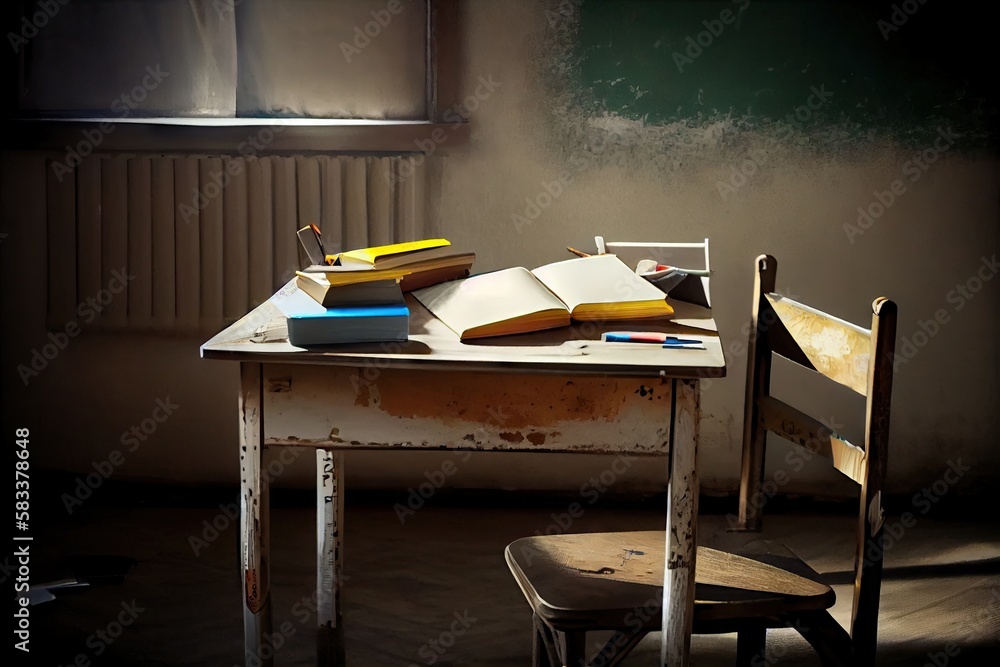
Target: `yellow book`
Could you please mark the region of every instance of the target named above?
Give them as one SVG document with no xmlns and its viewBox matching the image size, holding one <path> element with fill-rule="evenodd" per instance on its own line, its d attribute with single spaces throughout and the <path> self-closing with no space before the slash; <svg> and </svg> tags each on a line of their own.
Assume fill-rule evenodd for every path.
<svg viewBox="0 0 1000 667">
<path fill-rule="evenodd" d="M 452 252 L 448 247 L 451 243 L 445 239 L 427 239 L 423 240 L 392 244 L 348 251 L 333 255 L 326 255 L 327 262 L 337 266 L 360 269 L 389 269 L 403 266 L 407 264 L 436 258 Z"/>
<path fill-rule="evenodd" d="M 445 283 L 415 291 L 414 296 L 440 320 L 464 339 L 521 333 L 568 325 L 571 320 L 596 321 L 668 317 L 674 313 L 663 292 L 638 275 L 614 255 L 597 255 L 554 263 L 529 271 L 521 266 Z"/>
<path fill-rule="evenodd" d="M 401 286 L 404 293 L 441 282 L 468 276 L 475 258 L 474 253 L 464 253 L 445 247 L 451 253 L 444 256 L 433 258 L 421 257 L 420 261 L 415 261 L 396 268 L 357 268 L 349 266 L 312 265 L 302 272 L 314 277 L 318 275 L 325 276 L 331 286 L 335 286 L 382 280 L 401 278 Z"/>
</svg>

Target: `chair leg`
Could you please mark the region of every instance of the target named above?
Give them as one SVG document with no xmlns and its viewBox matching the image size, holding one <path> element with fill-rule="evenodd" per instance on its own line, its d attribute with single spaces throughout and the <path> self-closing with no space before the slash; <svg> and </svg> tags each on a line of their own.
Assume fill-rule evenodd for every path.
<svg viewBox="0 0 1000 667">
<path fill-rule="evenodd" d="M 861 657 L 852 655 L 852 644 L 850 635 L 827 611 L 801 614 L 786 624 L 800 633 L 817 653 L 824 667 L 871 667 L 874 663 L 874 656 Z"/>
<path fill-rule="evenodd" d="M 765 663 L 766 639 L 767 628 L 762 624 L 747 624 L 738 631 L 737 646 L 737 657 L 736 662 L 738 667 L 748 667 Z"/>
<path fill-rule="evenodd" d="M 587 667 L 586 654 L 586 631 L 575 631 L 571 632 L 558 633 L 560 636 L 560 643 L 562 647 L 563 665 L 566 667 Z"/>
<path fill-rule="evenodd" d="M 559 663 L 557 648 L 555 643 L 554 632 L 540 620 L 537 616 L 533 615 L 532 663 L 532 667 L 562 667 Z"/>
</svg>

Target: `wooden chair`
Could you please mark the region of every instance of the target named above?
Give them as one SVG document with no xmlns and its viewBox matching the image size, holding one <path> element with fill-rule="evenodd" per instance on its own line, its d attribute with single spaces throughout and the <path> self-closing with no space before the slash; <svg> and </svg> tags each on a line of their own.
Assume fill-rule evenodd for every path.
<svg viewBox="0 0 1000 667">
<path fill-rule="evenodd" d="M 885 479 L 896 318 L 896 304 L 882 297 L 873 302 L 872 327 L 866 330 L 775 294 L 776 259 L 765 254 L 757 258 L 748 364 L 739 519 L 744 529 L 760 529 L 766 430 L 826 457 L 860 488 L 853 609 L 849 634 L 828 613 L 836 598 L 831 588 L 819 582 L 819 575 L 790 552 L 764 543 L 763 553 L 736 555 L 702 547 L 697 551 L 694 633 L 738 632 L 737 664 L 763 664 L 767 628 L 789 626 L 801 632 L 827 665 L 874 665 L 882 560 L 882 521 L 881 490 Z M 648 632 L 660 630 L 665 535 L 658 531 L 535 536 L 517 540 L 506 548 L 506 561 L 534 613 L 533 666 L 617 665 Z M 852 444 L 811 417 L 769 395 L 772 352 L 815 371 L 867 397 L 864 450 Z M 614 633 L 590 664 L 585 661 L 585 633 L 602 630 Z"/>
</svg>

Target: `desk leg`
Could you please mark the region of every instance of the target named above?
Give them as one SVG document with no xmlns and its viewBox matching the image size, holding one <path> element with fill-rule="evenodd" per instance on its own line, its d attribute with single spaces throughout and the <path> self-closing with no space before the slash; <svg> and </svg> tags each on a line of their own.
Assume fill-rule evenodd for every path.
<svg viewBox="0 0 1000 667">
<path fill-rule="evenodd" d="M 345 663 L 344 641 L 341 608 L 343 549 L 343 453 L 318 448 L 316 452 L 317 475 L 317 666 L 322 667 L 343 667 Z"/>
<path fill-rule="evenodd" d="M 667 527 L 666 533 L 662 631 L 661 662 L 664 667 L 681 667 L 688 665 L 693 615 L 697 537 L 697 520 L 699 485 L 696 466 L 699 411 L 698 384 L 696 380 L 674 380 L 672 390 L 672 418 Z"/>
<path fill-rule="evenodd" d="M 269 592 L 269 496 L 268 481 L 264 475 L 265 465 L 263 398 L 263 371 L 261 363 L 241 363 L 240 419 L 241 521 L 240 543 L 244 592 L 245 661 L 248 667 L 272 667 L 274 647 L 265 643 L 264 637 L 272 635 L 271 600 Z"/>
</svg>

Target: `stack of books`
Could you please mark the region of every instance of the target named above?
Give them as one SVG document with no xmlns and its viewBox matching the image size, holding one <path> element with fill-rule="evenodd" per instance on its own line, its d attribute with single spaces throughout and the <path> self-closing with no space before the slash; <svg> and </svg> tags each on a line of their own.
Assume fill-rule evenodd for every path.
<svg viewBox="0 0 1000 667">
<path fill-rule="evenodd" d="M 402 293 L 468 275 L 475 255 L 455 251 L 446 239 L 433 239 L 350 251 L 325 257 L 327 263 L 310 266 L 296 275 L 297 288 L 311 298 L 311 302 L 298 302 L 295 310 L 287 313 L 288 337 L 291 344 L 298 346 L 371 342 L 395 342 L 407 340 L 409 312 Z"/>
<path fill-rule="evenodd" d="M 401 288 L 404 293 L 454 279 L 468 276 L 475 257 L 473 253 L 456 250 L 447 239 L 428 239 L 349 251 L 325 256 L 325 263 L 309 266 L 302 273 L 313 275 L 322 273 L 333 286 L 373 280 L 399 278 Z"/>
<path fill-rule="evenodd" d="M 321 275 L 315 276 L 300 272 L 295 279 L 300 291 L 308 295 L 310 300 L 300 300 L 295 311 L 287 316 L 288 337 L 291 344 L 302 347 L 330 344 L 403 341 L 407 340 L 409 311 L 404 302 L 398 279 L 378 280 L 333 286 Z"/>
</svg>

